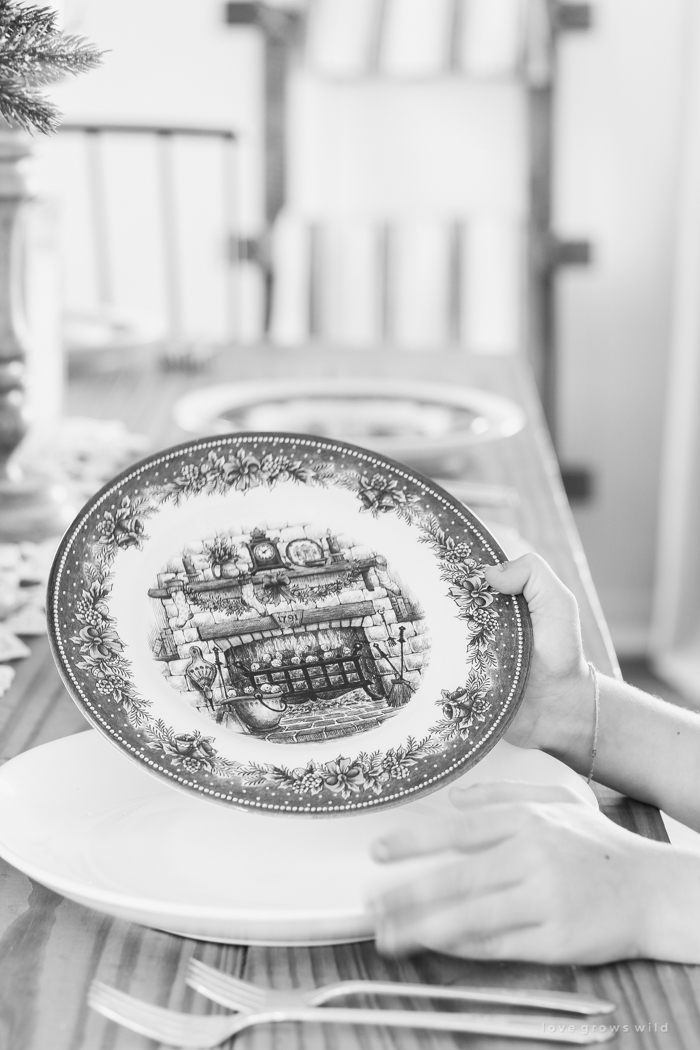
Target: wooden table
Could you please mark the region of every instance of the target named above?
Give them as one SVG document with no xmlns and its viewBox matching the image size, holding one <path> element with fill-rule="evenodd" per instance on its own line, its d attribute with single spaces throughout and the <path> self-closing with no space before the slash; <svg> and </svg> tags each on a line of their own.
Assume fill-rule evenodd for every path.
<svg viewBox="0 0 700 1050">
<path fill-rule="evenodd" d="M 0 861 L 0 1050 L 145 1050 L 156 1044 L 107 1022 L 85 1007 L 87 987 L 95 976 L 142 997 L 176 1008 L 206 1012 L 218 1009 L 184 986 L 185 965 L 192 955 L 235 974 L 277 987 L 314 984 L 341 978 L 366 977 L 451 984 L 501 984 L 596 992 L 620 1004 L 614 1021 L 630 1028 L 617 1039 L 620 1048 L 694 1049 L 700 1037 L 700 968 L 642 962 L 587 968 L 467 962 L 427 953 L 399 962 L 380 958 L 370 943 L 314 949 L 223 946 L 190 940 L 115 920 L 69 902 Z M 264 350 L 221 353 L 205 374 L 195 377 L 149 369 L 101 378 L 87 377 L 71 381 L 65 410 L 70 414 L 123 419 L 130 428 L 151 434 L 154 449 L 188 438 L 172 423 L 171 408 L 174 399 L 194 386 L 249 378 L 312 375 L 392 376 L 470 384 L 513 398 L 525 408 L 529 422 L 522 432 L 504 441 L 476 446 L 464 463 L 465 477 L 514 486 L 522 498 L 519 506 L 485 512 L 484 517 L 518 529 L 550 563 L 579 599 L 586 652 L 602 671 L 617 674 L 617 665 L 565 497 L 534 389 L 527 372 L 511 358 L 381 353 L 287 352 Z M 32 657 L 18 664 L 16 682 L 0 703 L 0 759 L 4 761 L 32 746 L 89 728 L 59 680 L 44 639 L 32 643 Z M 546 1045 L 406 1031 L 284 1025 L 261 1028 L 239 1037 L 237 1049 L 360 1048 L 367 1050 Z M 600 802 L 609 817 L 646 836 L 666 839 L 658 812 L 601 789 Z"/>
</svg>

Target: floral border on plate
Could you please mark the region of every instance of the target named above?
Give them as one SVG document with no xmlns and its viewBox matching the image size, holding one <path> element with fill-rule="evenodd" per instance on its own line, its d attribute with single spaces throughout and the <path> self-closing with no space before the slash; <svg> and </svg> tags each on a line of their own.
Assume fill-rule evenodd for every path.
<svg viewBox="0 0 700 1050">
<path fill-rule="evenodd" d="M 495 563 L 503 554 L 485 529 L 463 505 L 425 479 L 381 456 L 349 445 L 298 435 L 243 434 L 187 443 L 136 464 L 94 496 L 67 532 L 55 560 L 49 585 L 50 635 L 56 661 L 74 699 L 97 728 L 143 765 L 179 785 L 225 803 L 278 812 L 328 814 L 392 804 L 442 786 L 464 772 L 489 750 L 506 729 L 524 693 L 529 667 L 532 631 L 524 599 L 500 595 L 485 582 L 485 562 L 475 557 L 475 547 L 484 548 Z M 412 737 L 385 751 L 374 751 L 294 768 L 272 763 L 243 763 L 219 754 L 212 738 L 196 730 L 178 734 L 162 719 L 150 716 L 151 702 L 137 691 L 109 603 L 116 553 L 143 547 L 149 518 L 161 507 L 204 495 L 247 491 L 261 485 L 272 487 L 282 481 L 325 486 L 336 484 L 355 493 L 363 511 L 376 517 L 391 513 L 417 529 L 419 542 L 431 545 L 450 595 L 469 631 L 465 657 L 469 670 L 461 687 L 443 692 L 437 703 L 449 706 L 452 717 L 439 718 L 422 740 Z M 515 645 L 498 644 L 498 627 L 503 635 L 509 625 Z M 506 698 L 498 705 L 495 696 L 497 682 L 508 685 Z M 511 674 L 504 675 L 503 656 L 511 657 Z M 67 562 L 79 550 L 73 574 Z M 117 711 L 126 716 L 122 726 L 115 725 Z"/>
</svg>

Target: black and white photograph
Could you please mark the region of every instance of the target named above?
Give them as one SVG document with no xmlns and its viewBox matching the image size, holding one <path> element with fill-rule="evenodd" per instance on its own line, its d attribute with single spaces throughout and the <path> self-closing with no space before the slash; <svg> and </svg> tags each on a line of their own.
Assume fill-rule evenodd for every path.
<svg viewBox="0 0 700 1050">
<path fill-rule="evenodd" d="M 700 1031 L 700 4 L 686 0 L 0 0 L 0 1050 L 202 1050 L 444 1050 L 610 1044 L 624 1050 L 692 1050 Z"/>
</svg>

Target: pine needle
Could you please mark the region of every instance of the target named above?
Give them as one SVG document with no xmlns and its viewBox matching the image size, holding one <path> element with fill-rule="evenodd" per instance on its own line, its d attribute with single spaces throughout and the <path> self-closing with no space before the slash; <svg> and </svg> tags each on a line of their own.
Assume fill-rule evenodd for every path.
<svg viewBox="0 0 700 1050">
<path fill-rule="evenodd" d="M 56 106 L 39 93 L 23 86 L 18 87 L 15 82 L 5 80 L 0 71 L 0 113 L 10 125 L 15 125 L 26 130 L 37 130 L 46 134 L 56 131 L 60 122 L 60 114 Z"/>
<path fill-rule="evenodd" d="M 91 43 L 79 36 L 64 34 L 57 28 L 57 14 L 53 10 L 20 3 L 15 0 L 0 0 L 0 114 L 12 126 L 17 126 L 27 131 L 54 132 L 59 126 L 61 113 L 37 88 L 53 83 L 70 73 L 76 75 L 96 67 L 102 62 L 102 54 Z"/>
</svg>

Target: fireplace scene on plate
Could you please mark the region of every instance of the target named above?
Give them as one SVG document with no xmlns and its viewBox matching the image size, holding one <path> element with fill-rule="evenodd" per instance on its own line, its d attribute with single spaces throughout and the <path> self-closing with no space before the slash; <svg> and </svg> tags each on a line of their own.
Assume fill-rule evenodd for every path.
<svg viewBox="0 0 700 1050">
<path fill-rule="evenodd" d="M 273 528 L 268 523 L 245 533 L 235 528 L 187 543 L 179 557 L 171 559 L 148 592 L 154 608 L 150 641 L 154 658 L 162 663 L 165 678 L 196 708 L 230 730 L 284 743 L 331 740 L 376 728 L 411 701 L 429 659 L 430 641 L 423 613 L 385 557 L 350 538 L 306 523 Z"/>
</svg>

